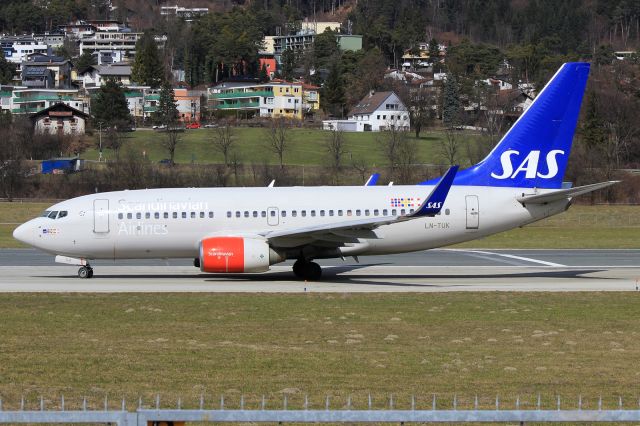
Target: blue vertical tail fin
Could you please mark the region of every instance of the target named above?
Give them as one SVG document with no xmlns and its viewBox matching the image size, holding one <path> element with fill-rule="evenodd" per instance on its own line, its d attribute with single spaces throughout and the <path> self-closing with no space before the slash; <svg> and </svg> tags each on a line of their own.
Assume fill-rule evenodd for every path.
<svg viewBox="0 0 640 426">
<path fill-rule="evenodd" d="M 474 166 L 459 172 L 453 184 L 458 185 L 540 188 L 560 189 L 568 160 L 590 67 L 588 63 L 564 63 L 535 99 L 531 105 L 514 124 L 484 160 Z"/>
</svg>

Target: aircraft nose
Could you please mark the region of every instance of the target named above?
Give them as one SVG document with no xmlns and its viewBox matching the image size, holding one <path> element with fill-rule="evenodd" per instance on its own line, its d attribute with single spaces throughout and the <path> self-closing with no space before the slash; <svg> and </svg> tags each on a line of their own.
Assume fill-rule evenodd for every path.
<svg viewBox="0 0 640 426">
<path fill-rule="evenodd" d="M 19 241 L 26 244 L 31 245 L 33 244 L 33 230 L 30 221 L 19 226 L 14 230 L 13 235 L 14 238 Z"/>
</svg>

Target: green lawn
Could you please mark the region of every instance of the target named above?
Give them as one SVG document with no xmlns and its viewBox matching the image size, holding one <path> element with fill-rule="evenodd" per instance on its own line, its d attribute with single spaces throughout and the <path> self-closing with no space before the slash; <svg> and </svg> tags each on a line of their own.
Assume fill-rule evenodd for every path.
<svg viewBox="0 0 640 426">
<path fill-rule="evenodd" d="M 280 406 L 284 394 L 288 395 L 290 408 L 302 406 L 305 394 L 309 394 L 311 407 L 324 407 L 324 396 L 330 394 L 332 407 L 344 407 L 347 395 L 352 395 L 354 406 L 364 409 L 369 392 L 377 409 L 385 406 L 391 393 L 398 407 L 409 408 L 411 394 L 418 395 L 418 407 L 430 407 L 432 393 L 438 394 L 440 408 L 449 407 L 456 393 L 459 409 L 470 408 L 477 393 L 483 407 L 495 406 L 495 395 L 501 395 L 501 407 L 513 406 L 519 394 L 522 407 L 531 408 L 540 392 L 544 407 L 554 409 L 556 395 L 562 395 L 563 408 L 576 407 L 579 394 L 583 396 L 583 408 L 596 408 L 598 395 L 603 395 L 605 407 L 616 407 L 620 395 L 626 407 L 637 408 L 637 386 L 640 375 L 640 305 L 631 293 L 458 293 L 394 294 L 273 295 L 263 294 L 0 294 L 0 367 L 0 391 L 5 409 L 17 408 L 24 394 L 28 408 L 36 408 L 39 395 L 45 394 L 47 407 L 56 407 L 64 393 L 67 409 L 80 406 L 81 396 L 89 396 L 92 407 L 98 407 L 108 394 L 115 409 L 124 395 L 133 410 L 140 396 L 148 407 L 159 393 L 164 407 L 174 406 L 180 396 L 185 407 L 196 407 L 201 393 L 210 407 L 225 395 L 225 407 L 237 407 L 242 393 L 248 407 L 256 407 L 263 393 L 270 408 Z"/>
<path fill-rule="evenodd" d="M 323 165 L 327 156 L 325 141 L 331 132 L 314 129 L 301 129 L 295 128 L 290 130 L 290 145 L 285 154 L 285 162 L 290 165 Z M 181 134 L 182 140 L 176 151 L 176 162 L 186 163 L 223 163 L 223 156 L 214 149 L 210 141 L 215 129 L 195 129 L 188 130 Z M 241 162 L 245 164 L 277 164 L 278 160 L 277 155 L 267 148 L 266 128 L 234 128 L 237 151 Z M 364 161 L 373 168 L 387 163 L 381 149 L 380 138 L 384 136 L 379 133 L 360 133 L 345 133 L 346 149 L 350 154 L 345 157 L 348 165 L 351 158 Z M 160 132 L 148 130 L 138 130 L 124 135 L 126 144 L 133 145 L 154 162 L 168 157 L 161 141 L 166 135 Z M 442 161 L 438 156 L 439 144 L 443 137 L 442 132 L 424 132 L 417 141 L 418 149 L 417 163 L 438 163 Z M 99 157 L 97 149 L 91 149 L 82 154 L 83 158 L 95 160 Z M 105 158 L 111 158 L 114 154 L 109 150 L 105 150 Z M 466 135 L 465 140 L 474 137 Z M 414 134 L 409 137 L 416 140 Z"/>
</svg>

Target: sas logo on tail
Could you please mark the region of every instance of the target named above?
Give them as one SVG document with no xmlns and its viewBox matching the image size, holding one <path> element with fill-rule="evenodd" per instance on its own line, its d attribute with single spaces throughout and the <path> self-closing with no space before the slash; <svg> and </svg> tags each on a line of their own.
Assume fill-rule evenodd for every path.
<svg viewBox="0 0 640 426">
<path fill-rule="evenodd" d="M 547 173 L 542 173 L 538 171 L 538 167 L 540 158 L 540 150 L 531 151 L 515 170 L 512 161 L 512 156 L 516 155 L 520 155 L 519 151 L 513 150 L 507 150 L 501 154 L 500 159 L 502 167 L 502 174 L 491 173 L 491 176 L 496 179 L 514 179 L 519 174 L 524 172 L 527 179 L 532 179 L 536 178 L 547 179 L 553 178 L 557 175 L 559 170 L 556 156 L 560 154 L 564 155 L 566 153 L 562 150 L 551 150 L 546 154 Z"/>
</svg>

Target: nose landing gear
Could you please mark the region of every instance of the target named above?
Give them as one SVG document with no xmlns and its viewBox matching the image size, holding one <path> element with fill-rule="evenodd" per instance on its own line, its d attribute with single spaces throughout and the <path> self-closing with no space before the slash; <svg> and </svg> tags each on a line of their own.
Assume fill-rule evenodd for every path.
<svg viewBox="0 0 640 426">
<path fill-rule="evenodd" d="M 80 267 L 78 271 L 78 277 L 84 279 L 92 278 L 94 273 L 93 274 L 93 270 L 91 266 L 87 264 L 88 265 L 82 266 Z"/>
<path fill-rule="evenodd" d="M 296 277 L 307 280 L 320 280 L 322 273 L 322 269 L 317 263 L 303 260 L 299 259 L 294 263 L 293 267 L 293 271 Z"/>
</svg>

